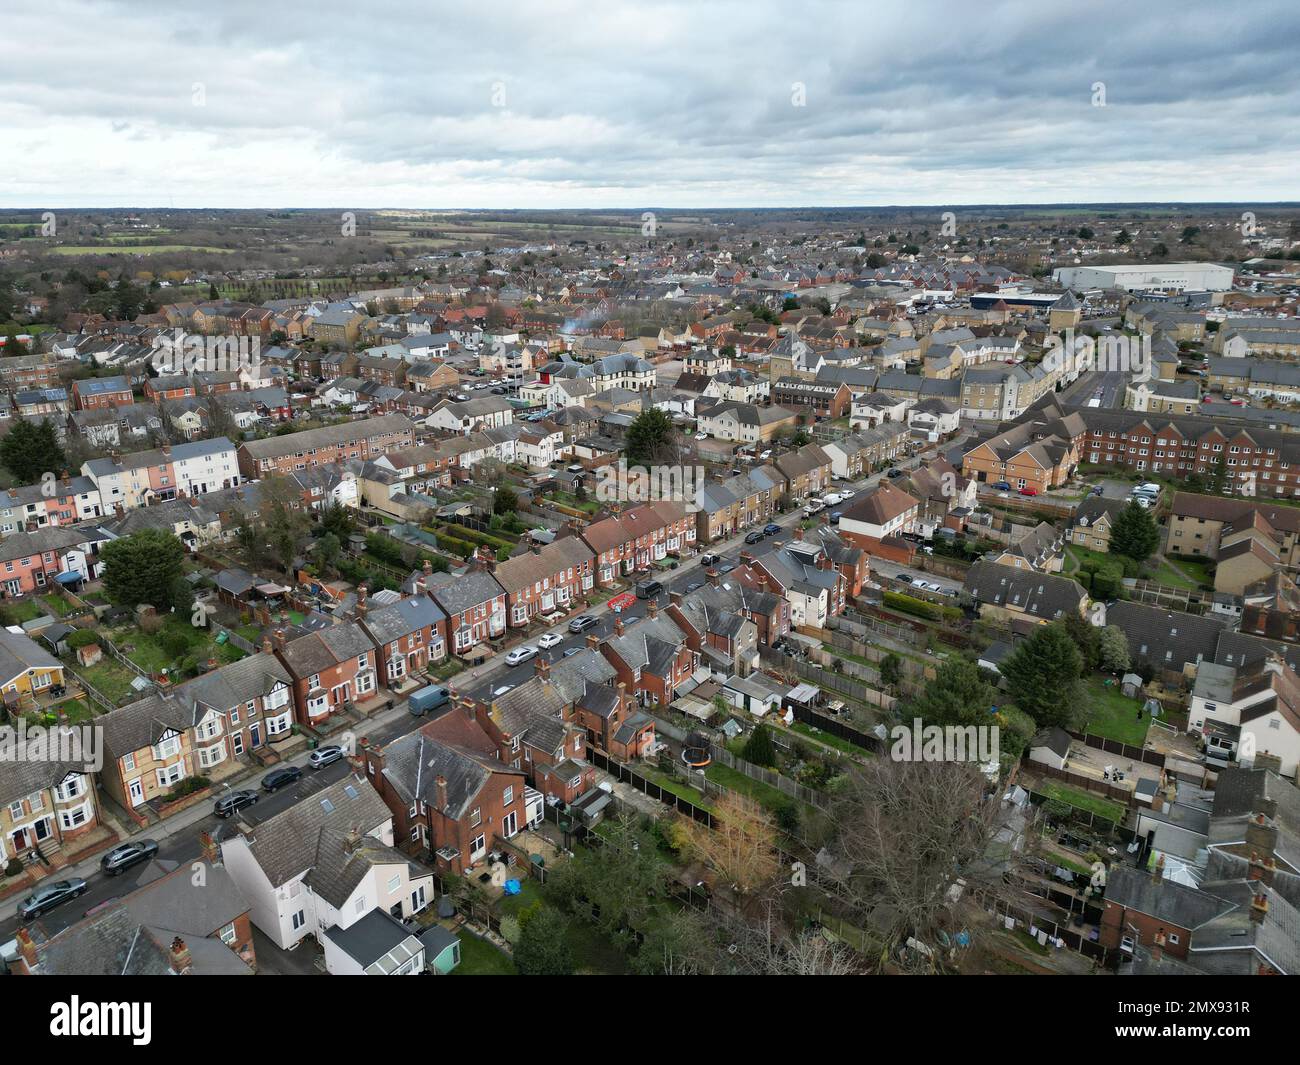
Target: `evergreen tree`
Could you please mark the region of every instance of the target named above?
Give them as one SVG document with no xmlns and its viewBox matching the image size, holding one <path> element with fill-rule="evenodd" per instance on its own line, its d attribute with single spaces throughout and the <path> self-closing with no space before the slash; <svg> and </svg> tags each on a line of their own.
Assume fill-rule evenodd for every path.
<svg viewBox="0 0 1300 1065">
<path fill-rule="evenodd" d="M 638 464 L 642 465 L 675 464 L 678 454 L 676 432 L 669 415 L 661 409 L 652 407 L 642 411 L 628 428 L 626 439 L 626 455 L 629 465 Z"/>
<path fill-rule="evenodd" d="M 1009 692 L 1015 704 L 1032 718 L 1039 727 L 1055 726 L 1068 727 L 1074 723 L 1080 704 L 1080 678 L 1082 666 L 1082 655 L 1062 623 L 1054 623 L 1041 627 L 1000 664 L 999 669 L 1008 682 Z"/>
<path fill-rule="evenodd" d="M 45 473 L 59 474 L 66 465 L 66 457 L 58 441 L 56 430 L 47 417 L 36 423 L 17 419 L 0 442 L 0 462 L 23 485 L 39 483 Z"/>
<path fill-rule="evenodd" d="M 920 695 L 909 705 L 901 716 L 905 719 L 919 716 L 925 724 L 952 725 L 987 724 L 990 708 L 996 703 L 996 692 L 985 672 L 972 661 L 961 656 L 951 656 L 938 668 L 935 678 L 927 683 Z"/>
<path fill-rule="evenodd" d="M 573 953 L 566 940 L 569 921 L 555 909 L 539 905 L 522 912 L 519 917 L 520 937 L 514 949 L 514 960 L 520 975 L 560 976 L 572 975 L 574 968 Z"/>
<path fill-rule="evenodd" d="M 1135 500 L 1131 500 L 1118 516 L 1112 528 L 1109 546 L 1111 552 L 1142 562 L 1153 555 L 1159 545 L 1160 536 L 1158 528 L 1148 509 L 1143 507 Z"/>
<path fill-rule="evenodd" d="M 772 742 L 770 731 L 767 726 L 760 724 L 756 728 L 747 741 L 742 752 L 742 756 L 746 761 L 759 766 L 771 767 L 776 765 L 776 755 L 775 748 Z"/>
</svg>

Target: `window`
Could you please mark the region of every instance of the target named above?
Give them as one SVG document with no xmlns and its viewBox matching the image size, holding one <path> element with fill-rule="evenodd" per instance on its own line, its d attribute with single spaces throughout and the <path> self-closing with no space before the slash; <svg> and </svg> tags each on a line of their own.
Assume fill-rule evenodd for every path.
<svg viewBox="0 0 1300 1065">
<path fill-rule="evenodd" d="M 364 896 L 357 898 L 355 905 L 355 913 L 359 915 L 365 913 L 366 909 L 366 900 Z"/>
<path fill-rule="evenodd" d="M 502 802 L 504 806 L 509 806 L 513 801 L 513 786 L 509 786 L 504 789 L 502 796 Z"/>
<path fill-rule="evenodd" d="M 236 931 L 235 924 L 231 922 L 219 930 L 219 936 L 222 942 L 229 946 L 235 942 L 236 938 Z"/>
<path fill-rule="evenodd" d="M 388 882 L 388 892 L 391 894 L 396 892 L 400 889 L 401 883 L 401 879 L 400 875 L 393 875 Z"/>
<path fill-rule="evenodd" d="M 299 910 L 292 915 L 292 927 L 295 931 L 301 928 L 305 925 L 305 910 Z"/>
</svg>

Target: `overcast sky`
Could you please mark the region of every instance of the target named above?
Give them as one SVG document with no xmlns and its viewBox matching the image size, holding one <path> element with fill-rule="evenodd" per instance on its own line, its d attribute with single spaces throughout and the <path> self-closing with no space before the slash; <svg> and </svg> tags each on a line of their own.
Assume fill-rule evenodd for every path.
<svg viewBox="0 0 1300 1065">
<path fill-rule="evenodd" d="M 299 0 L 11 0 L 0 7 L 0 130 L 5 131 L 0 206 L 126 206 L 522 208 L 847 205 L 1166 200 L 1300 200 L 1300 86 L 1295 76 L 1300 7 L 1294 0 L 1078 3 L 864 2 L 563 2 L 477 3 Z"/>
</svg>

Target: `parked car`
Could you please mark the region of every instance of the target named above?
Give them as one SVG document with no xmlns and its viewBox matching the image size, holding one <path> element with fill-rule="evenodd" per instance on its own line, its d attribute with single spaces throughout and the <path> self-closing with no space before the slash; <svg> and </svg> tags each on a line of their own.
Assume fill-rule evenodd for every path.
<svg viewBox="0 0 1300 1065">
<path fill-rule="evenodd" d="M 577 654 L 586 648 L 580 647 L 570 647 L 564 651 L 562 658 L 567 658 Z"/>
<path fill-rule="evenodd" d="M 696 580 L 688 583 L 685 590 L 686 594 L 689 594 L 697 590 L 703 586 L 703 582 Z"/>
<path fill-rule="evenodd" d="M 1004 480 L 1000 481 L 994 482 L 989 487 L 995 490 L 1005 491 L 1011 489 L 1010 483 Z"/>
<path fill-rule="evenodd" d="M 136 864 L 150 859 L 156 855 L 159 849 L 157 841 L 146 839 L 124 843 L 106 852 L 101 858 L 101 870 L 105 876 L 114 876 Z"/>
<path fill-rule="evenodd" d="M 598 618 L 590 614 L 580 614 L 569 622 L 568 628 L 571 633 L 581 633 L 598 624 Z"/>
<path fill-rule="evenodd" d="M 342 747 L 337 745 L 324 745 L 312 752 L 308 760 L 309 765 L 314 769 L 320 769 L 343 758 L 345 753 Z"/>
<path fill-rule="evenodd" d="M 706 432 L 699 432 L 695 434 L 695 440 L 704 440 L 708 439 L 709 434 Z"/>
<path fill-rule="evenodd" d="M 1020 495 L 1028 497 L 1037 496 L 1039 493 L 1037 489 L 1031 486 L 1027 486 L 1018 490 Z"/>
<path fill-rule="evenodd" d="M 748 545 L 757 544 L 763 540 L 765 533 L 761 530 L 755 530 L 748 533 L 744 538 L 744 542 Z"/>
<path fill-rule="evenodd" d="M 538 639 L 538 647 L 546 650 L 563 642 L 563 637 L 557 633 L 546 633 Z"/>
<path fill-rule="evenodd" d="M 241 789 L 222 796 L 214 802 L 214 814 L 220 818 L 228 818 L 240 809 L 257 803 L 259 796 L 257 792 L 249 789 Z"/>
<path fill-rule="evenodd" d="M 776 523 L 768 523 L 763 530 L 763 535 L 768 536 L 779 534 L 782 530 L 782 527 Z"/>
<path fill-rule="evenodd" d="M 1159 495 L 1161 490 L 1161 486 L 1153 482 L 1147 482 L 1137 486 L 1134 490 L 1137 493 L 1144 494 Z"/>
<path fill-rule="evenodd" d="M 830 521 L 834 524 L 838 524 L 842 517 L 842 512 L 837 510 L 830 513 Z"/>
<path fill-rule="evenodd" d="M 725 574 L 732 572 L 736 567 L 736 563 L 731 561 L 724 561 L 717 566 L 718 573 Z"/>
<path fill-rule="evenodd" d="M 74 877 L 41 886 L 33 894 L 22 900 L 18 908 L 18 916 L 23 920 L 32 920 L 67 901 L 85 893 L 87 886 L 85 879 Z"/>
<path fill-rule="evenodd" d="M 895 479 L 904 476 L 904 471 L 895 467 L 888 470 L 886 476 L 891 479 Z"/>
<path fill-rule="evenodd" d="M 282 766 L 271 771 L 262 778 L 261 785 L 266 792 L 271 793 L 298 780 L 302 777 L 302 769 L 296 766 Z"/>
<path fill-rule="evenodd" d="M 651 579 L 637 584 L 636 589 L 636 597 L 639 599 L 651 599 L 657 596 L 662 590 L 662 586 L 659 581 Z"/>
<path fill-rule="evenodd" d="M 538 653 L 538 648 L 530 645 L 517 647 L 508 652 L 506 659 L 507 666 L 515 666 L 534 658 Z"/>
</svg>

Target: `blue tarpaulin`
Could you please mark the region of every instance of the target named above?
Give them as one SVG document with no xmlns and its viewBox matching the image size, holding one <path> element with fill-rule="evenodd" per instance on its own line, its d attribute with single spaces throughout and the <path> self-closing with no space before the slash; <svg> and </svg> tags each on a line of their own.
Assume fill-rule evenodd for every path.
<svg viewBox="0 0 1300 1065">
<path fill-rule="evenodd" d="M 511 896 L 520 894 L 521 890 L 520 881 L 516 879 L 507 880 L 504 886 L 504 893 Z"/>
</svg>

